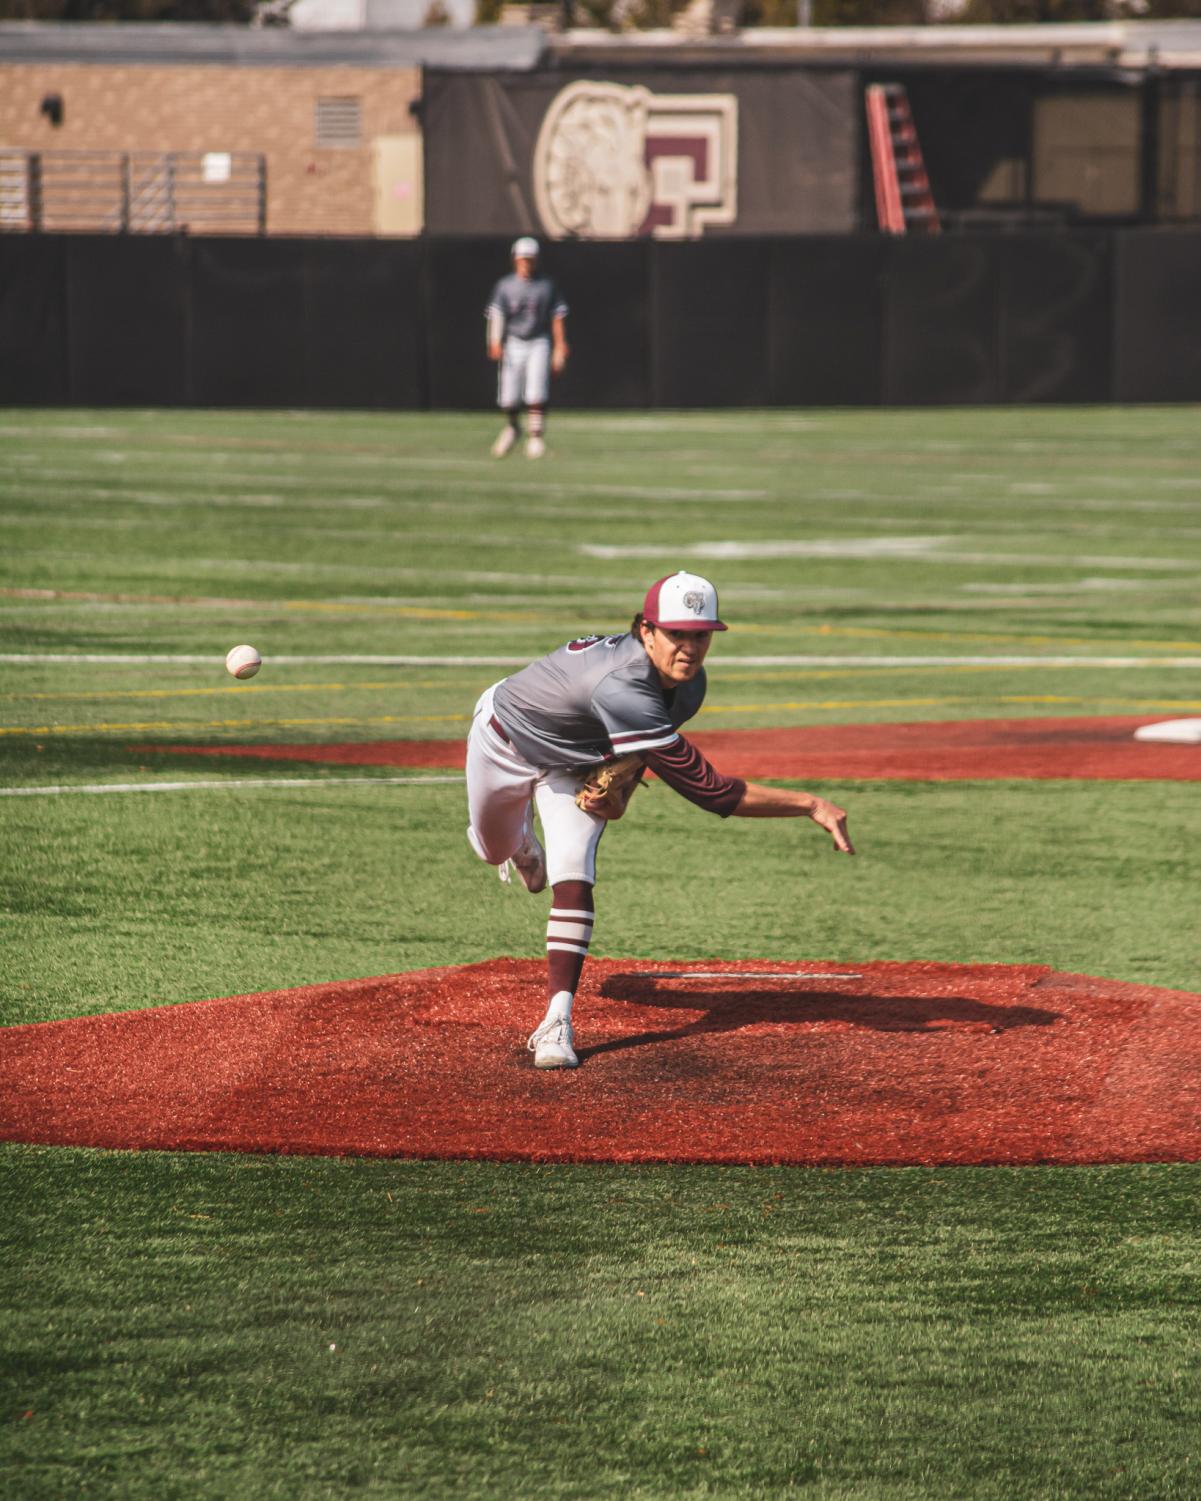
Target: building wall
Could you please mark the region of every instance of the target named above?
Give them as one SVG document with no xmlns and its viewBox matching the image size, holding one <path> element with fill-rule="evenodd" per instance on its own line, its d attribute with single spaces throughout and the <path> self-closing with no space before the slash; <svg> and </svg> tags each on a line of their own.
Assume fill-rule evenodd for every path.
<svg viewBox="0 0 1201 1501">
<path fill-rule="evenodd" d="M 420 162 L 419 127 L 409 108 L 420 95 L 422 77 L 418 68 L 176 66 L 36 63 L 0 65 L 0 147 L 40 151 L 88 150 L 262 153 L 267 163 L 267 232 L 276 235 L 326 235 L 415 234 L 421 229 L 421 184 L 404 179 Z M 317 146 L 317 100 L 359 100 L 361 127 L 357 145 Z M 44 96 L 60 94 L 65 108 L 62 123 L 55 127 L 39 108 Z"/>
</svg>

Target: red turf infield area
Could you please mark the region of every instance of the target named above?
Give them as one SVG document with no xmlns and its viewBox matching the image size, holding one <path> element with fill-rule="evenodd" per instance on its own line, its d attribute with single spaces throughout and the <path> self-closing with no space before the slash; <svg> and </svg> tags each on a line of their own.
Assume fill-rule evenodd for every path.
<svg viewBox="0 0 1201 1501">
<path fill-rule="evenodd" d="M 835 1164 L 1022 1164 L 1201 1160 L 1201 996 L 1057 973 L 1038 966 L 590 961 L 576 1011 L 582 1067 L 575 1073 L 537 1073 L 523 1044 L 543 1005 L 544 962 L 507 960 L 54 1023 L 0 1029 L 0 1139 L 98 1147 L 507 1160 Z M 721 971 L 721 979 L 663 978 L 664 971 Z M 808 970 L 848 977 L 831 980 L 766 977 Z"/>
<path fill-rule="evenodd" d="M 748 778 L 809 779 L 829 781 L 864 779 L 954 780 L 1025 779 L 1201 780 L 1201 746 L 1134 741 L 1133 731 L 1164 716 L 1137 716 L 871 724 L 769 730 L 689 731 L 689 737 L 726 774 Z M 133 747 L 138 750 L 353 765 L 463 768 L 464 742 L 404 740 L 302 745 L 189 745 Z"/>
</svg>

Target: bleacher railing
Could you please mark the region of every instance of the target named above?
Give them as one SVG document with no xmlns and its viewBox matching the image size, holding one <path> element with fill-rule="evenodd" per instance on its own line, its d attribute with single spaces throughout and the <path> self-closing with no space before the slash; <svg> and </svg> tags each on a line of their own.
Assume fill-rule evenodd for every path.
<svg viewBox="0 0 1201 1501">
<path fill-rule="evenodd" d="M 145 233 L 266 234 L 266 164 L 262 154 L 209 152 L 29 151 L 0 148 L 0 230 L 22 232 L 100 231 Z"/>
</svg>

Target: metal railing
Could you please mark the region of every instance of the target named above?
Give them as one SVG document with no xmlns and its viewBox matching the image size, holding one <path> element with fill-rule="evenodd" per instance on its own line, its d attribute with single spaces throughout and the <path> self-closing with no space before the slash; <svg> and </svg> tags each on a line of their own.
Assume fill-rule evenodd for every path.
<svg viewBox="0 0 1201 1501">
<path fill-rule="evenodd" d="M 262 154 L 209 152 L 27 151 L 3 148 L 0 152 L 0 231 L 83 231 L 154 233 L 182 231 L 201 234 L 266 234 L 266 163 Z"/>
</svg>

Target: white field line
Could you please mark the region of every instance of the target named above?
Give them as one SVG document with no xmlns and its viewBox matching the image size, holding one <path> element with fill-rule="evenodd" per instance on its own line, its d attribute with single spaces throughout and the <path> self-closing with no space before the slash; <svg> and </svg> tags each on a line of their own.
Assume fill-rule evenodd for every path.
<svg viewBox="0 0 1201 1501">
<path fill-rule="evenodd" d="M 56 438 L 91 440 L 97 438 L 128 437 L 130 431 L 123 427 L 100 425 L 81 426 L 77 425 L 7 423 L 0 427 L 0 437 L 35 437 L 40 439 L 48 435 Z"/>
<path fill-rule="evenodd" d="M 739 413 L 724 418 L 719 414 L 709 414 L 655 417 L 642 415 L 597 417 L 559 413 L 555 424 L 565 431 L 656 432 L 766 432 L 823 431 L 834 426 L 828 422 L 782 414 L 748 418 Z M 98 426 L 8 423 L 0 428 L 0 436 L 40 439 L 45 436 L 83 440 L 112 438 L 127 442 L 142 437 L 142 431 L 122 426 Z M 176 445 L 209 442 L 206 437 L 189 435 L 172 436 Z M 243 455 L 247 452 L 240 444 L 223 449 L 218 446 L 214 452 Z M 219 445 L 222 439 L 213 433 L 212 442 Z M 296 413 L 297 420 L 304 420 L 306 413 Z M 965 450 L 970 446 L 966 442 L 961 445 Z M 274 446 L 266 452 L 274 454 Z"/>
<path fill-rule="evenodd" d="M 268 494 L 243 492 L 227 496 L 199 491 L 190 496 L 179 492 L 169 499 L 149 492 L 105 490 L 81 487 L 73 475 L 65 475 L 55 488 L 70 487 L 73 499 L 109 500 L 115 503 L 165 508 L 209 510 L 222 507 L 287 508 L 289 512 L 326 513 L 348 510 L 395 510 L 400 525 L 402 512 L 421 511 L 488 514 L 497 508 L 486 501 L 472 503 L 434 499 L 426 495 L 346 496 L 311 502 Z M 1196 503 L 1183 501 L 1129 501 L 1084 500 L 1063 503 L 1070 514 L 1044 527 L 1047 536 L 1143 537 L 1147 528 L 1146 513 L 1179 513 L 1196 516 Z M 844 525 L 866 528 L 903 528 L 912 524 L 911 516 L 870 514 L 879 506 L 929 504 L 929 495 L 910 496 L 890 492 L 873 495 L 864 492 L 818 491 L 803 496 L 802 505 L 811 506 L 827 500 L 854 501 L 861 509 L 844 510 L 840 520 Z M 31 486 L 9 482 L 5 492 L 10 498 L 27 497 L 37 509 L 0 516 L 0 526 L 41 530 L 47 525 L 67 525 L 67 513 L 59 511 L 47 519 L 42 501 Z M 68 521 L 72 528 L 176 529 L 178 518 L 71 516 Z M 999 521 L 990 510 L 987 525 L 959 538 L 964 544 L 982 535 L 989 537 L 1030 532 L 1030 520 Z M 702 490 L 689 493 L 689 498 L 703 500 L 778 498 L 795 504 L 797 497 L 765 489 L 757 492 Z M 949 515 L 946 525 L 963 525 L 963 508 L 976 502 L 947 489 Z M 1155 530 L 1160 537 L 1201 537 L 1201 527 L 1158 525 Z M 1080 512 L 1110 512 L 1114 518 L 1092 524 L 1077 520 Z M 1021 497 L 1008 496 L 989 503 L 1021 511 Z M 672 499 L 668 491 L 655 490 L 655 499 Z M 1045 497 L 1039 501 L 1040 514 L 1050 509 Z M 539 486 L 522 486 L 536 494 Z M 537 515 L 556 514 L 539 508 Z M 714 466 L 707 466 L 706 473 L 712 477 Z"/>
<path fill-rule="evenodd" d="M 829 430 L 834 425 L 817 419 L 786 416 L 775 418 L 745 418 L 738 414 L 728 417 L 712 414 L 678 417 L 636 416 L 624 417 L 580 417 L 560 412 L 555 418 L 556 428 L 563 431 L 633 433 L 727 433 L 785 434 L 799 432 L 817 432 Z"/>
<path fill-rule="evenodd" d="M 943 555 L 937 550 L 957 539 L 946 535 L 911 535 L 907 536 L 797 540 L 788 539 L 755 541 L 717 540 L 682 545 L 672 550 L 681 556 L 715 559 L 774 559 L 778 558 L 897 559 L 916 556 L 922 559 Z M 580 543 L 575 550 L 582 555 L 604 559 L 660 558 L 667 550 L 660 544 L 612 544 Z"/>
<path fill-rule="evenodd" d="M 1079 580 L 1044 583 L 1023 582 L 1019 583 L 969 582 L 958 585 L 960 592 L 1020 598 L 1038 596 L 1040 607 L 1046 607 L 1042 596 L 1048 596 L 1053 600 L 1065 594 L 1127 591 L 1131 590 L 1176 589 L 1184 581 L 1166 580 L 1131 579 L 1118 577 L 1088 577 Z"/>
<path fill-rule="evenodd" d="M 100 614 L 116 617 L 172 612 L 178 624 L 194 614 L 199 620 L 215 611 L 238 610 L 244 618 L 276 622 L 284 612 L 295 615 L 338 615 L 446 622 L 460 636 L 493 632 L 499 622 L 514 632 L 545 631 L 557 617 L 565 637 L 575 619 L 562 613 L 579 602 L 552 591 L 536 597 L 504 596 L 505 610 L 483 608 L 498 601 L 496 597 L 462 596 L 462 608 L 454 613 L 392 597 L 351 596 L 319 601 L 240 602 L 224 605 L 208 599 L 165 600 L 48 598 L 0 588 L 0 616 L 18 619 L 60 617 Z M 1062 589 L 1032 590 L 1002 595 L 962 587 L 948 607 L 966 615 L 1005 617 L 1036 607 L 1041 612 L 1078 610 L 1081 595 L 1071 584 Z M 1176 575 L 1124 586 L 1122 599 L 1140 601 L 1145 619 L 1161 619 L 1178 609 L 1182 594 L 1191 605 L 1192 593 L 1201 588 L 1201 578 Z M 731 604 L 749 600 L 776 602 L 782 598 L 792 605 L 859 602 L 873 594 L 869 589 L 802 586 L 790 590 L 722 591 Z M 622 609 L 617 591 L 590 591 L 596 605 L 613 604 L 615 614 Z M 783 634 L 783 627 L 740 621 L 738 631 Z M 1120 590 L 1093 588 L 1092 599 Z M 887 603 L 875 594 L 876 604 Z"/>
<path fill-rule="evenodd" d="M 779 488 L 780 455 L 742 456 L 737 464 L 723 463 L 701 449 L 674 454 L 675 462 L 696 464 L 696 483 L 688 487 L 644 486 L 580 480 L 550 473 L 540 479 L 499 477 L 488 457 L 406 455 L 402 453 L 337 455 L 293 455 L 276 449 L 259 455 L 241 452 L 207 456 L 189 454 L 198 475 L 188 487 L 167 494 L 157 490 L 114 488 L 79 484 L 94 473 L 69 464 L 51 468 L 35 462 L 15 460 L 12 466 L 18 485 L 30 490 L 70 483 L 73 498 L 106 498 L 174 508 L 204 503 L 279 506 L 285 499 L 261 488 L 266 484 L 282 490 L 311 490 L 317 473 L 331 491 L 327 501 L 297 499 L 302 507 L 356 503 L 355 486 L 341 475 L 348 469 L 361 470 L 364 485 L 386 483 L 387 495 L 365 497 L 368 504 L 393 503 L 410 491 L 435 483 L 442 472 L 452 474 L 458 490 L 532 493 L 572 492 L 636 498 L 677 498 L 691 500 L 751 500 L 765 498 Z M 1018 506 L 1124 510 L 1126 503 L 1070 494 L 1070 487 L 1010 481 L 1000 473 L 957 474 L 933 488 L 937 494 L 953 495 L 965 505 L 993 505 L 999 497 Z M 165 458 L 173 463 L 177 455 L 153 452 L 142 455 L 88 453 L 88 465 L 122 463 L 125 473 L 153 483 Z M 904 504 L 928 502 L 930 494 L 821 488 L 806 493 L 805 499 L 895 499 Z M 1106 475 L 1091 474 L 1087 481 L 1098 485 L 1196 489 L 1196 482 L 1184 478 Z M 1130 498 L 1130 505 L 1150 510 L 1193 509 L 1188 502 L 1162 501 L 1142 495 Z M 713 490 L 704 482 L 724 473 L 738 476 L 743 485 Z M 205 488 L 241 486 L 256 488 L 239 494 L 207 496 Z M 747 480 L 772 486 L 772 491 L 748 487 Z M 984 486 L 989 493 L 964 493 Z"/>
<path fill-rule="evenodd" d="M 984 666 L 993 667 L 1092 667 L 1122 669 L 1145 667 L 1201 667 L 1201 656 L 1183 657 L 1153 657 L 1149 656 L 1095 657 L 1084 655 L 923 655 L 903 656 L 792 655 L 730 657 L 706 664 L 706 670 L 744 666 L 847 667 L 897 668 Z"/>
<path fill-rule="evenodd" d="M 51 785 L 18 787 L 0 787 L 0 795 L 9 797 L 46 795 L 169 792 L 204 790 L 229 790 L 245 788 L 272 788 L 365 786 L 425 786 L 439 784 L 462 784 L 466 778 L 462 775 L 437 775 L 425 777 L 238 778 L 165 782 Z"/>
<path fill-rule="evenodd" d="M 720 980 L 745 982 L 749 980 L 785 980 L 797 983 L 815 980 L 830 981 L 861 980 L 864 976 L 860 973 L 839 972 L 779 973 L 770 973 L 750 971 L 738 972 L 720 972 L 691 971 L 687 972 L 646 972 L 640 978 L 679 980 Z"/>
<path fill-rule="evenodd" d="M 1125 558 L 1114 555 L 1079 555 L 1057 558 L 1046 556 L 1036 557 L 1031 555 L 981 552 L 949 552 L 932 555 L 930 560 L 966 564 L 1072 568 L 1079 567 L 1181 572 L 1192 573 L 1197 569 L 1197 559 L 1138 558 Z"/>
<path fill-rule="evenodd" d="M 1137 558 L 1097 555 L 1049 556 L 1045 554 L 1018 554 L 945 550 L 943 544 L 959 539 L 944 536 L 856 538 L 801 541 L 784 539 L 773 541 L 716 540 L 679 546 L 672 551 L 679 557 L 715 560 L 739 560 L 796 558 L 990 565 L 997 564 L 1070 570 L 1081 566 L 1139 571 L 1197 571 L 1196 559 Z M 580 554 L 606 560 L 661 558 L 669 550 L 658 544 L 605 544 L 581 543 L 575 549 Z"/>
<path fill-rule="evenodd" d="M 583 576 L 539 576 L 547 587 L 527 591 L 482 589 L 481 584 L 530 585 L 529 575 L 477 574 L 345 566 L 275 564 L 256 560 L 189 559 L 189 566 L 200 572 L 296 576 L 322 573 L 385 578 L 392 582 L 407 574 L 427 581 L 438 576 L 460 584 L 476 584 L 476 591 L 455 594 L 456 605 L 516 606 L 526 611 L 567 603 L 577 608 L 582 590 L 595 605 L 600 600 L 617 602 L 614 608 L 632 613 L 636 604 L 628 581 L 601 581 Z M 128 592 L 72 591 L 30 586 L 0 585 L 0 598 L 35 603 L 163 605 L 256 608 L 320 608 L 343 605 L 388 605 L 446 611 L 431 594 L 369 593 L 364 592 L 335 594 L 309 600 L 229 598 L 200 595 L 139 595 Z M 795 599 L 814 597 L 858 597 L 870 591 L 860 586 L 724 584 L 722 599 Z M 91 561 L 95 554 L 22 549 L 24 559 L 50 559 L 58 562 Z M 1092 580 L 1028 586 L 1057 594 L 1086 587 L 1101 588 L 1111 581 L 1100 578 Z M 1178 580 L 1117 580 L 1124 588 L 1177 588 Z M 982 584 L 959 587 L 980 590 L 990 587 Z M 1020 590 L 1022 586 L 996 586 Z"/>
<path fill-rule="evenodd" d="M 378 578 L 394 582 L 399 579 L 440 580 L 462 584 L 520 586 L 529 589 L 531 582 L 530 572 L 487 570 L 447 569 L 312 562 L 292 562 L 254 558 L 188 557 L 188 567 L 218 572 L 310 577 L 316 575 L 331 575 L 365 579 Z M 606 591 L 634 607 L 629 578 L 599 579 L 587 572 L 568 574 L 539 573 L 538 583 L 576 593 L 586 588 L 591 598 Z M 740 590 L 783 597 L 795 595 L 795 588 L 770 588 L 752 583 L 722 585 L 723 599 Z M 63 592 L 50 589 L 20 591 L 4 589 L 0 593 L 45 598 L 59 597 Z M 23 551 L 23 556 L 64 558 L 59 549 L 47 548 Z M 545 589 L 534 593 L 514 597 L 533 600 L 545 599 Z M 69 556 L 94 561 L 94 553 L 80 553 Z M 89 526 L 105 526 L 106 520 L 85 522 Z M 0 515 L 0 525 L 11 524 L 11 519 Z M 77 520 L 72 520 L 72 527 L 82 524 Z"/>
<path fill-rule="evenodd" d="M 330 495 L 321 499 L 287 496 L 268 491 L 223 494 L 184 490 L 165 494 L 157 491 L 74 485 L 71 500 L 105 500 L 177 510 L 216 506 L 240 508 L 287 508 L 297 510 L 375 509 L 392 505 L 414 504 L 407 492 L 426 488 L 437 479 L 435 474 L 407 479 L 395 473 L 390 476 L 388 495 Z M 772 491 L 766 488 L 652 486 L 556 479 L 540 482 L 527 479 L 504 481 L 490 475 L 485 480 L 455 476 L 455 489 L 490 496 L 500 492 L 519 495 L 581 494 L 632 500 L 677 500 L 689 502 L 750 502 L 771 499 Z M 265 479 L 282 491 L 292 485 L 303 492 L 314 487 L 311 474 L 292 476 L 275 472 L 244 475 L 213 473 L 210 484 L 261 484 Z M 41 470 L 23 473 L 20 483 L 9 486 L 10 492 L 30 492 L 72 480 L 71 472 L 53 473 Z M 486 498 L 474 508 L 496 509 Z"/>
<path fill-rule="evenodd" d="M 267 660 L 274 665 L 468 666 L 524 666 L 531 659 L 527 656 L 425 656 L 343 654 L 339 655 L 273 655 Z M 163 664 L 220 666 L 224 671 L 224 658 L 218 654 L 92 653 L 0 653 L 0 663 L 19 664 Z"/>
<path fill-rule="evenodd" d="M 867 667 L 902 670 L 907 668 L 979 666 L 998 667 L 1079 667 L 1112 669 L 1159 668 L 1201 669 L 1201 656 L 1123 656 L 1095 657 L 1084 655 L 915 655 L 895 656 L 831 654 L 729 656 L 706 663 L 706 671 L 752 667 Z M 528 656 L 316 654 L 273 655 L 266 660 L 269 666 L 354 665 L 381 667 L 523 667 L 531 660 Z M 0 665 L 140 665 L 147 664 L 223 666 L 223 658 L 216 654 L 94 653 L 0 653 Z"/>
</svg>

